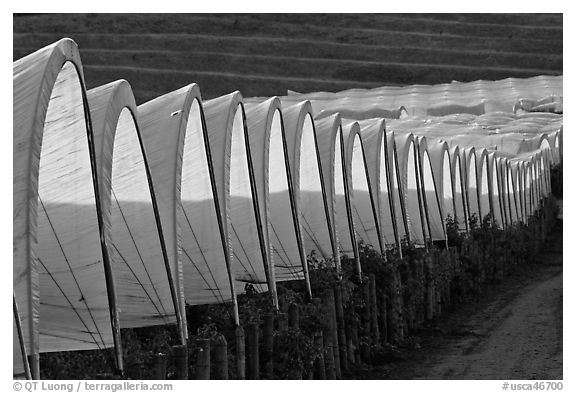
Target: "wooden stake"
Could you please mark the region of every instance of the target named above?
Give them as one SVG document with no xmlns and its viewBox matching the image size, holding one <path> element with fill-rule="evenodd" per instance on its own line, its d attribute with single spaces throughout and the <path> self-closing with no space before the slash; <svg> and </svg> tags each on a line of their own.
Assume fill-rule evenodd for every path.
<svg viewBox="0 0 576 393">
<path fill-rule="evenodd" d="M 247 328 L 248 354 L 248 378 L 252 380 L 258 380 L 260 375 L 259 364 L 259 330 L 258 325 L 254 323 L 250 323 Z"/>
<path fill-rule="evenodd" d="M 338 337 L 339 351 L 339 355 L 340 364 L 342 371 L 348 370 L 348 366 L 347 343 L 345 326 L 344 315 L 344 311 L 342 301 L 342 287 L 338 284 L 334 289 L 334 294 L 336 314 L 337 327 Z"/>
<path fill-rule="evenodd" d="M 288 314 L 284 313 L 279 313 L 277 317 L 278 323 L 278 329 L 280 332 L 284 332 L 288 330 Z"/>
<path fill-rule="evenodd" d="M 391 277 L 392 281 L 390 288 L 388 289 L 389 301 L 387 304 L 387 323 L 388 327 L 389 341 L 396 344 L 400 341 L 399 338 L 399 329 L 400 331 L 398 316 L 398 308 L 399 304 L 398 297 L 398 289 L 397 270 L 395 269 L 392 273 Z"/>
<path fill-rule="evenodd" d="M 165 380 L 166 378 L 167 355 L 163 353 L 157 353 L 154 357 L 154 379 L 159 380 Z"/>
<path fill-rule="evenodd" d="M 397 272 L 397 299 L 396 314 L 395 318 L 397 319 L 398 333 L 398 342 L 402 342 L 404 339 L 406 328 L 405 330 L 404 309 L 404 302 L 402 293 L 403 291 L 403 286 L 400 274 L 401 273 Z"/>
<path fill-rule="evenodd" d="M 321 331 L 319 331 L 314 334 L 314 343 L 316 347 L 320 349 L 320 355 L 316 360 L 314 366 L 314 379 L 319 380 L 326 380 L 326 373 L 324 353 L 323 335 Z"/>
<path fill-rule="evenodd" d="M 367 362 L 370 358 L 370 345 L 372 342 L 371 331 L 370 327 L 371 321 L 370 313 L 371 314 L 370 298 L 369 285 L 369 280 L 362 283 L 362 293 L 365 306 L 362 321 L 362 335 L 364 339 L 363 343 L 360 347 L 361 355 L 362 359 Z"/>
<path fill-rule="evenodd" d="M 346 349 L 347 355 L 347 364 L 356 364 L 356 360 L 355 356 L 356 348 L 353 338 L 353 331 L 356 323 L 356 319 L 351 319 L 346 325 L 347 351 Z"/>
<path fill-rule="evenodd" d="M 376 278 L 374 274 L 370 274 L 369 277 L 370 306 L 371 328 L 373 343 L 375 344 L 380 342 L 380 336 L 378 322 L 378 306 L 376 284 Z"/>
<path fill-rule="evenodd" d="M 244 330 L 241 326 L 237 326 L 235 330 L 236 358 L 237 375 L 237 379 L 242 380 L 246 379 L 246 365 L 245 342 L 245 337 Z"/>
<path fill-rule="evenodd" d="M 263 352 L 264 370 L 264 374 L 265 378 L 269 379 L 273 379 L 273 338 L 274 318 L 274 314 L 269 314 L 264 316 L 263 341 Z"/>
<path fill-rule="evenodd" d="M 289 322 L 289 326 L 293 329 L 299 329 L 300 321 L 299 308 L 298 304 L 294 303 L 289 307 L 289 314 L 288 312 Z"/>
<path fill-rule="evenodd" d="M 340 359 L 338 340 L 334 294 L 333 289 L 326 289 L 323 293 L 324 314 L 328 323 L 328 327 L 324 335 L 325 348 L 332 348 L 332 355 L 334 367 L 334 370 L 336 378 L 341 378 Z M 330 379 L 330 373 L 328 370 L 328 363 L 327 366 L 327 378 Z"/>
<path fill-rule="evenodd" d="M 295 330 L 299 330 L 299 311 L 298 304 L 293 303 L 289 306 L 288 315 L 288 324 L 291 329 Z M 302 380 L 302 371 L 299 369 L 294 371 L 292 374 L 291 379 L 298 380 Z"/>
<path fill-rule="evenodd" d="M 386 293 L 383 291 L 380 297 L 379 310 L 379 316 L 380 326 L 379 331 L 381 339 L 384 343 L 388 342 L 388 327 L 387 306 L 388 308 Z"/>
<path fill-rule="evenodd" d="M 420 329 L 424 325 L 424 321 L 426 320 L 425 316 L 425 312 L 426 306 L 425 307 L 426 297 L 426 291 L 424 286 L 421 286 L 419 292 L 417 316 L 417 324 Z M 419 259 L 417 264 L 418 274 L 418 281 L 422 283 L 425 282 L 425 259 Z"/>
<path fill-rule="evenodd" d="M 216 338 L 214 344 L 215 344 L 214 349 L 214 367 L 215 365 L 214 379 L 219 380 L 228 380 L 228 359 L 227 342 L 225 338 L 221 333 Z"/>
<path fill-rule="evenodd" d="M 197 339 L 196 342 L 197 351 L 196 364 L 196 380 L 210 380 L 210 364 L 211 360 L 210 353 L 210 339 Z"/>
<path fill-rule="evenodd" d="M 142 380 L 143 378 L 144 365 L 143 364 L 141 361 L 137 361 L 135 365 L 134 366 L 134 372 L 132 378 L 132 379 L 137 380 Z"/>
<path fill-rule="evenodd" d="M 325 359 L 326 379 L 331 380 L 336 379 L 336 373 L 334 357 L 333 345 L 332 338 L 324 336 L 324 339 Z"/>
<path fill-rule="evenodd" d="M 357 319 L 353 319 L 353 320 L 351 328 L 351 336 L 352 346 L 351 351 L 353 358 L 353 362 L 357 365 L 361 364 L 360 347 L 360 343 L 358 329 L 359 331 L 359 322 Z"/>
<path fill-rule="evenodd" d="M 187 346 L 183 345 L 176 345 L 172 347 L 173 351 L 173 355 L 175 370 L 175 378 L 179 380 L 188 380 L 188 355 Z"/>
<path fill-rule="evenodd" d="M 435 290 L 433 276 L 433 268 L 432 266 L 433 262 L 431 257 L 428 253 L 425 258 L 426 264 L 426 319 L 429 320 L 433 319 L 435 310 Z"/>
</svg>

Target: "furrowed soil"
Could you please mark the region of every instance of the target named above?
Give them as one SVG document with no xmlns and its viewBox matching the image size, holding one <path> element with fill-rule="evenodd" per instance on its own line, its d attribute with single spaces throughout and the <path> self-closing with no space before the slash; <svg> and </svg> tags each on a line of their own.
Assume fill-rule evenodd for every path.
<svg viewBox="0 0 576 393">
<path fill-rule="evenodd" d="M 79 45 L 87 88 L 91 89 L 118 79 L 126 79 L 131 83 L 138 105 L 193 82 L 199 84 L 204 100 L 239 90 L 245 97 L 283 95 L 289 90 L 303 92 L 328 91 L 396 85 L 448 83 L 453 80 L 464 82 L 482 79 L 496 80 L 511 77 L 523 78 L 538 75 L 558 75 L 563 73 L 563 14 L 227 14 L 15 14 L 13 21 L 13 59 L 18 59 L 64 37 L 72 38 Z"/>
<path fill-rule="evenodd" d="M 468 303 L 452 306 L 452 310 L 447 310 L 428 326 L 408 339 L 409 346 L 401 349 L 397 358 L 357 374 L 355 378 L 380 379 L 527 379 L 550 380 L 563 378 L 563 275 L 562 248 L 562 220 L 548 237 L 548 243 L 536 259 L 537 263 L 523 265 L 516 268 L 500 283 L 489 286 L 478 298 Z"/>
</svg>

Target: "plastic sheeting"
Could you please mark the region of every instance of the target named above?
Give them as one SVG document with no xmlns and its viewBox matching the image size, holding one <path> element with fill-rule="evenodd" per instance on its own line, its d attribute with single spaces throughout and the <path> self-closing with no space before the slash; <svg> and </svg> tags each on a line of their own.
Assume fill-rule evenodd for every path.
<svg viewBox="0 0 576 393">
<path fill-rule="evenodd" d="M 331 229 L 337 239 L 338 251 L 335 263 L 338 268 L 340 253 L 350 257 L 357 257 L 357 246 L 353 239 L 350 206 L 346 191 L 346 186 L 347 179 L 345 173 L 344 147 L 340 115 L 334 115 L 315 122 L 316 133 L 321 162 L 322 176 L 326 198 L 329 206 Z"/>
<path fill-rule="evenodd" d="M 227 247 L 230 255 L 232 274 L 235 280 L 235 286 L 237 293 L 243 292 L 246 284 L 253 284 L 258 291 L 265 291 L 269 289 L 275 300 L 274 271 L 268 256 L 262 218 L 260 212 L 258 196 L 254 189 L 255 185 L 253 166 L 251 156 L 249 137 L 241 94 L 236 92 L 228 95 L 204 102 L 209 145 L 211 150 L 214 167 L 215 181 L 223 222 L 227 232 L 228 243 Z"/>
<path fill-rule="evenodd" d="M 111 317 L 115 314 L 115 299 L 109 299 L 110 271 L 105 269 L 106 250 L 102 240 L 102 226 L 93 155 L 92 130 L 87 109 L 80 59 L 75 43 L 70 40 L 62 40 L 14 63 L 14 78 L 13 223 L 14 227 L 13 270 L 15 298 L 19 305 L 24 340 L 28 354 L 51 351 L 104 348 L 113 345 Z M 19 341 L 14 339 L 14 374 L 21 372 L 23 364 L 18 361 Z M 38 377 L 37 363 L 32 362 L 33 376 Z"/>
<path fill-rule="evenodd" d="M 185 299 L 190 301 L 200 294 L 211 293 L 210 289 L 203 287 L 195 292 L 195 296 L 185 296 L 184 275 L 184 261 L 186 254 L 190 255 L 190 249 L 195 250 L 193 240 L 183 243 L 183 232 L 187 229 L 188 221 L 196 224 L 196 220 L 187 220 L 192 213 L 185 210 L 182 196 L 184 165 L 184 145 L 190 133 L 201 139 L 196 133 L 205 133 L 205 127 L 199 115 L 190 115 L 194 110 L 199 111 L 200 92 L 197 85 L 189 85 L 148 102 L 138 107 L 141 136 L 146 152 L 152 180 L 156 185 L 155 189 L 163 235 L 165 240 L 170 268 L 174 283 L 174 287 L 182 320 L 181 330 L 186 334 L 186 327 Z M 218 221 L 214 222 L 207 220 L 203 223 L 203 230 L 211 235 L 212 244 L 206 243 L 202 246 L 222 258 L 218 261 L 225 262 L 224 254 L 222 245 L 217 229 Z M 212 199 L 213 187 L 201 189 L 208 199 Z M 205 181 L 205 171 L 190 177 L 199 181 Z M 209 165 L 206 161 L 201 169 L 208 171 Z M 193 284 L 189 283 L 187 287 L 191 288 Z M 201 163 L 201 156 L 196 161 Z M 187 168 L 194 165 L 188 163 Z M 189 246 L 183 251 L 184 245 Z M 204 299 L 211 297 L 205 295 Z M 208 206 L 205 211 L 210 211 Z"/>
<path fill-rule="evenodd" d="M 469 222 L 467 200 L 466 196 L 467 194 L 465 179 L 466 179 L 466 174 L 464 162 L 460 153 L 460 148 L 457 146 L 449 149 L 450 159 L 451 159 L 452 181 L 452 188 L 454 207 L 452 218 L 455 220 L 459 230 L 467 230 Z M 450 209 L 447 207 L 447 214 L 450 214 Z"/>
<path fill-rule="evenodd" d="M 384 119 L 367 119 L 358 122 L 361 131 L 364 155 L 367 164 L 366 166 L 371 188 L 371 194 L 376 206 L 376 216 L 380 234 L 379 240 L 381 249 L 386 249 L 389 247 L 399 246 L 398 225 L 396 218 L 395 209 L 400 207 L 394 206 L 394 198 L 392 194 L 394 179 L 393 181 L 392 167 L 390 164 L 391 156 L 386 133 L 386 125 Z"/>
<path fill-rule="evenodd" d="M 426 137 L 417 137 L 418 161 L 418 169 L 421 185 L 421 189 L 423 214 L 426 224 L 425 228 L 429 238 L 433 241 L 446 241 L 445 218 L 443 214 L 442 202 L 441 201 L 443 189 L 439 187 L 440 179 L 438 179 L 433 170 L 430 156 L 428 152 L 428 147 Z"/>
<path fill-rule="evenodd" d="M 250 143 L 250 152 L 253 162 L 255 189 L 257 193 L 266 246 L 267 257 L 273 267 L 274 281 L 300 280 L 304 278 L 307 273 L 307 266 L 300 233 L 300 227 L 292 190 L 292 178 L 290 174 L 286 144 L 281 112 L 280 102 L 276 97 L 259 104 L 246 105 L 247 126 Z"/>
<path fill-rule="evenodd" d="M 446 239 L 446 233 L 445 222 L 449 215 L 453 219 L 457 220 L 457 215 L 455 211 L 456 202 L 453 190 L 455 180 L 452 171 L 453 166 L 450 158 L 448 144 L 445 142 L 433 142 L 427 145 L 427 151 L 433 176 L 434 184 L 434 194 L 430 196 L 434 199 L 427 202 L 432 204 L 437 203 L 438 211 L 431 216 L 433 221 L 435 216 L 442 222 L 438 221 L 431 223 L 432 230 L 432 240 L 439 240 Z M 454 166 L 454 172 L 458 173 L 459 169 Z"/>
<path fill-rule="evenodd" d="M 402 176 L 400 169 L 396 140 L 394 132 L 386 132 L 388 156 L 388 165 L 390 169 L 390 184 L 392 195 L 392 206 L 394 206 L 394 214 L 397 225 L 397 238 L 401 241 L 405 238 L 409 232 L 408 222 L 406 214 L 406 210 L 404 196 L 404 191 L 402 187 Z M 400 247 L 399 251 L 401 256 L 402 249 Z"/>
<path fill-rule="evenodd" d="M 175 323 L 174 305 L 166 267 L 167 257 L 162 235 L 157 224 L 158 211 L 152 199 L 155 198 L 144 152 L 142 148 L 137 121 L 137 109 L 130 85 L 125 81 L 118 81 L 91 90 L 87 93 L 94 129 L 94 139 L 102 202 L 108 250 L 112 263 L 121 327 L 136 327 Z"/>
<path fill-rule="evenodd" d="M 339 265 L 340 254 L 359 260 L 358 240 L 382 250 L 407 239 L 418 246 L 446 239 L 445 219 L 452 215 L 464 231 L 472 214 L 480 221 L 490 212 L 500 226 L 528 220 L 551 190 L 550 165 L 562 162 L 563 118 L 561 113 L 530 112 L 536 107 L 559 112 L 562 105 L 562 77 L 540 77 L 527 79 L 346 91 L 250 100 L 245 112 L 242 95 L 237 92 L 202 103 L 198 85 L 189 85 L 137 107 L 128 84 L 124 80 L 94 89 L 86 99 L 79 53 L 73 41 L 63 40 L 14 63 L 14 262 L 14 297 L 20 312 L 22 341 L 14 319 L 13 374 L 23 374 L 22 343 L 33 359 L 33 372 L 38 373 L 38 352 L 116 347 L 117 367 L 121 367 L 119 326 L 132 327 L 174 323 L 179 315 L 182 342 L 186 338 L 185 305 L 233 302 L 235 322 L 239 322 L 235 297 L 250 284 L 260 291 L 267 291 L 277 307 L 276 281 L 304 278 L 308 264 L 322 259 Z"/>
<path fill-rule="evenodd" d="M 490 175 L 493 173 L 490 169 L 490 163 L 487 150 L 482 148 L 476 150 L 477 180 L 477 186 L 479 198 L 478 200 L 479 210 L 479 217 L 480 223 L 489 213 L 494 217 L 492 194 L 491 195 L 492 184 Z"/>
<path fill-rule="evenodd" d="M 207 132 L 204 122 L 200 99 L 192 101 L 187 117 L 183 143 L 180 197 L 181 201 L 178 218 L 182 234 L 181 259 L 184 276 L 184 292 L 187 305 L 227 302 L 235 299 L 235 292 L 232 287 L 230 272 L 230 258 L 226 255 L 221 231 L 222 219 L 216 205 L 215 191 L 212 185 L 214 180 L 211 170 L 213 164 L 209 159 L 209 150 L 207 144 Z"/>
<path fill-rule="evenodd" d="M 472 147 L 461 150 L 461 152 L 465 166 L 465 171 L 466 177 L 465 182 L 466 186 L 467 198 L 468 216 L 471 221 L 474 215 L 477 221 L 480 217 L 479 202 L 478 175 L 476 153 L 475 149 Z"/>
<path fill-rule="evenodd" d="M 397 148 L 399 173 L 401 177 L 400 185 L 405 208 L 404 213 L 407 224 L 407 228 L 408 232 L 403 234 L 407 240 L 417 245 L 425 245 L 427 236 L 426 228 L 427 224 L 424 214 L 420 176 L 418 170 L 418 153 L 416 143 L 412 134 L 401 134 L 396 136 L 395 141 Z"/>
<path fill-rule="evenodd" d="M 553 103 L 550 107 L 554 110 L 561 111 L 559 103 L 563 94 L 563 76 L 543 76 L 522 79 L 512 78 L 495 81 L 480 80 L 471 82 L 456 82 L 433 85 L 387 86 L 370 89 L 353 89 L 334 93 L 322 92 L 302 94 L 289 91 L 285 100 L 290 103 L 299 100 L 311 100 L 315 113 L 346 113 L 346 117 L 358 120 L 373 117 L 399 118 L 404 114 L 411 116 L 442 116 L 458 113 L 479 115 L 485 113 L 501 111 L 512 113 L 520 107 L 519 102 L 532 103 L 531 108 L 537 108 L 539 104 Z"/>
<path fill-rule="evenodd" d="M 498 227 L 504 227 L 506 223 L 505 217 L 503 213 L 502 200 L 502 193 L 500 179 L 500 162 L 493 152 L 486 155 L 488 162 L 488 170 L 487 174 L 488 180 L 488 187 L 490 212 Z"/>
<path fill-rule="evenodd" d="M 323 185 L 320 154 L 318 148 L 317 138 L 310 103 L 306 101 L 284 109 L 283 114 L 284 126 L 288 151 L 289 162 L 293 179 L 294 198 L 299 216 L 303 245 L 307 258 L 311 260 L 323 260 L 328 261 L 338 257 L 336 240 L 332 228 L 327 200 Z"/>
<path fill-rule="evenodd" d="M 367 169 L 368 165 L 364 152 L 364 146 L 360 132 L 360 127 L 358 122 L 344 122 L 343 127 L 344 151 L 346 173 L 347 179 L 346 183 L 348 187 L 347 192 L 349 196 L 351 210 L 352 222 L 354 226 L 354 237 L 356 243 L 361 242 L 373 246 L 380 252 L 385 249 L 380 242 L 380 230 L 378 224 L 377 211 L 375 196 L 375 185 L 369 177 Z M 341 226 L 346 225 L 342 221 Z"/>
</svg>

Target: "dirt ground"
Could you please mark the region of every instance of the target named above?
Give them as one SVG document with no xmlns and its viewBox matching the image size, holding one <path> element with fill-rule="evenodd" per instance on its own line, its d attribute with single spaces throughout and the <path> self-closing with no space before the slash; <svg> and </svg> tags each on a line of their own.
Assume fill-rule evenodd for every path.
<svg viewBox="0 0 576 393">
<path fill-rule="evenodd" d="M 489 286 L 480 298 L 466 304 L 454 306 L 426 328 L 408 340 L 412 345 L 402 352 L 401 359 L 367 370 L 363 378 L 378 379 L 530 379 L 547 380 L 563 378 L 563 318 L 562 229 L 560 220 L 558 227 L 549 237 L 549 245 L 538 258 L 539 263 L 518 267 L 500 283 Z"/>
<path fill-rule="evenodd" d="M 13 18 L 13 59 L 18 59 L 64 37 L 71 37 L 79 45 L 87 88 L 91 89 L 114 80 L 123 79 L 129 80 L 138 105 L 193 82 L 199 84 L 204 100 L 240 90 L 244 97 L 285 95 L 288 90 L 304 92 L 329 91 L 395 85 L 448 83 L 454 80 L 462 82 L 484 79 L 492 80 L 540 75 L 558 75 L 563 73 L 563 14 L 338 14 L 142 14 L 16 14 Z"/>
</svg>

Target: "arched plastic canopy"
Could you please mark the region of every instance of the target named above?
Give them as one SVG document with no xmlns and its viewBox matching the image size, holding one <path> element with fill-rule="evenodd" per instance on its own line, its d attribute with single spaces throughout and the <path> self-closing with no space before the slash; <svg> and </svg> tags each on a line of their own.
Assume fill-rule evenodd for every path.
<svg viewBox="0 0 576 393">
<path fill-rule="evenodd" d="M 477 165 L 476 152 L 474 147 L 471 147 L 460 150 L 462 164 L 465 171 L 465 179 L 466 205 L 468 213 L 469 222 L 474 216 L 476 220 L 480 219 L 479 202 L 478 176 Z"/>
<path fill-rule="evenodd" d="M 489 198 L 490 212 L 495 222 L 498 227 L 505 227 L 507 223 L 505 211 L 505 208 L 502 197 L 503 192 L 501 178 L 501 160 L 498 158 L 496 153 L 487 150 L 488 170 L 488 184 Z"/>
<path fill-rule="evenodd" d="M 424 208 L 424 215 L 426 223 L 426 229 L 429 236 L 432 241 L 447 241 L 445 225 L 445 219 L 443 212 L 442 202 L 443 196 L 440 192 L 439 185 L 441 181 L 437 175 L 438 171 L 433 170 L 434 165 L 432 161 L 434 159 L 442 163 L 442 167 L 444 167 L 443 156 L 435 157 L 431 157 L 428 151 L 428 144 L 425 136 L 420 136 L 415 138 L 417 142 L 419 171 L 422 194 L 422 205 Z M 449 162 L 449 156 L 446 162 L 448 172 L 450 171 Z"/>
<path fill-rule="evenodd" d="M 399 172 L 401 177 L 401 181 L 400 186 L 405 208 L 404 213 L 407 222 L 408 232 L 403 234 L 406 240 L 420 246 L 424 246 L 428 237 L 427 229 L 426 228 L 427 224 L 423 205 L 421 185 L 418 162 L 418 152 L 416 142 L 414 137 L 411 133 L 395 134 L 395 142 L 397 151 Z"/>
<path fill-rule="evenodd" d="M 310 282 L 308 275 L 308 267 L 300 233 L 300 227 L 293 192 L 292 180 L 280 103 L 279 98 L 272 98 L 259 104 L 249 104 L 245 105 L 251 157 L 253 165 L 255 184 L 266 245 L 267 258 L 274 267 L 273 275 L 276 282 L 281 281 L 305 279 L 308 293 L 311 298 Z"/>
<path fill-rule="evenodd" d="M 522 162 L 517 160 L 515 158 L 510 160 L 509 161 L 509 165 L 512 175 L 512 179 L 514 191 L 514 195 L 516 204 L 516 209 L 518 217 L 518 221 L 522 223 L 526 223 L 526 219 L 524 207 L 525 203 L 524 196 L 524 168 Z"/>
<path fill-rule="evenodd" d="M 455 206 L 456 202 L 454 192 L 455 174 L 459 172 L 459 168 L 453 167 L 453 162 L 450 155 L 448 143 L 430 139 L 427 146 L 433 177 L 436 195 L 431 195 L 437 197 L 438 215 L 442 220 L 440 228 L 438 228 L 438 223 L 431 225 L 432 228 L 441 229 L 442 231 L 435 234 L 433 229 L 432 234 L 432 238 L 438 237 L 440 241 L 444 237 L 447 241 L 445 224 L 449 214 L 452 219 L 458 220 Z M 428 204 L 434 205 L 435 201 L 428 201 L 427 197 Z M 432 218 L 437 214 L 431 214 Z"/>
<path fill-rule="evenodd" d="M 460 153 L 460 149 L 457 145 L 453 147 L 449 148 L 449 152 L 451 161 L 452 175 L 452 187 L 454 200 L 453 214 L 452 216 L 456 221 L 460 230 L 468 230 L 468 208 L 466 195 L 467 195 L 465 179 L 466 179 L 466 173 L 464 161 Z"/>
<path fill-rule="evenodd" d="M 524 190 L 524 201 L 525 217 L 527 222 L 532 215 L 535 209 L 534 192 L 533 181 L 534 177 L 533 172 L 532 163 L 530 159 L 524 157 L 517 159 L 522 162 L 524 170 L 523 178 Z"/>
<path fill-rule="evenodd" d="M 376 195 L 376 180 L 371 179 L 368 171 L 369 165 L 366 158 L 363 140 L 359 124 L 358 122 L 349 120 L 344 122 L 342 127 L 344 140 L 345 162 L 348 190 L 352 214 L 352 222 L 354 226 L 354 231 L 356 243 L 361 241 L 365 244 L 371 245 L 380 252 L 385 251 L 385 246 L 381 241 L 382 237 L 380 233 Z"/>
<path fill-rule="evenodd" d="M 18 305 L 25 349 L 31 357 L 32 377 L 39 378 L 38 352 L 104 348 L 116 344 L 116 367 L 122 369 L 118 322 L 112 275 L 103 234 L 102 214 L 98 188 L 92 129 L 87 103 L 81 62 L 76 44 L 71 39 L 63 39 L 15 62 L 13 66 L 13 273 L 14 296 Z M 14 355 L 14 375 L 22 372 L 22 356 Z M 19 341 L 15 336 L 14 353 L 20 350 Z"/>
<path fill-rule="evenodd" d="M 288 155 L 296 206 L 298 213 L 302 239 L 306 255 L 311 261 L 318 260 L 332 260 L 337 253 L 337 246 L 335 235 L 332 231 L 331 217 L 321 167 L 321 161 L 311 104 L 308 100 L 283 109 L 284 126 Z"/>
<path fill-rule="evenodd" d="M 491 112 L 507 112 L 512 114 L 515 105 L 519 99 L 539 101 L 544 97 L 555 96 L 562 97 L 563 76 L 553 76 L 543 75 L 529 78 L 509 78 L 495 81 L 481 80 L 470 82 L 455 82 L 432 85 L 386 86 L 369 89 L 352 89 L 334 93 L 328 92 L 318 92 L 303 94 L 289 91 L 287 98 L 293 100 L 299 99 L 303 100 L 307 99 L 320 102 L 326 107 L 332 102 L 340 108 L 360 106 L 357 110 L 367 112 L 372 108 L 383 108 L 387 110 L 392 110 L 402 105 L 410 116 L 435 116 L 463 112 L 474 114 L 479 114 Z"/>
<path fill-rule="evenodd" d="M 121 327 L 137 327 L 175 323 L 178 305 L 174 290 L 170 266 L 161 227 L 154 189 L 138 123 L 137 108 L 131 88 L 127 81 L 121 80 L 91 90 L 87 92 L 94 132 L 95 155 L 98 169 L 106 242 L 112 263 Z"/>
<path fill-rule="evenodd" d="M 394 208 L 393 213 L 397 226 L 397 230 L 396 235 L 399 243 L 406 237 L 409 232 L 408 220 L 407 219 L 404 192 L 402 186 L 402 179 L 399 162 L 395 134 L 393 131 L 386 131 L 386 135 L 387 145 L 389 178 L 392 204 Z M 398 249 L 399 255 L 402 259 L 402 248 Z"/>
<path fill-rule="evenodd" d="M 181 316 L 182 329 L 187 335 L 185 304 L 207 304 L 232 301 L 236 310 L 235 295 L 230 272 L 230 259 L 227 251 L 226 234 L 217 198 L 219 190 L 215 187 L 215 177 L 210 147 L 207 142 L 207 129 L 201 102 L 201 95 L 198 85 L 192 84 L 140 105 L 138 109 L 142 138 L 146 151 L 156 195 L 165 240 Z"/>
<path fill-rule="evenodd" d="M 479 198 L 478 202 L 479 206 L 479 218 L 481 222 L 488 214 L 492 214 L 492 219 L 494 213 L 492 204 L 491 191 L 491 172 L 489 168 L 489 163 L 488 150 L 484 148 L 479 148 L 475 150 L 476 154 L 477 176 L 477 186 Z"/>
<path fill-rule="evenodd" d="M 260 203 L 256 189 L 256 183 L 251 151 L 251 145 L 241 93 L 236 92 L 204 102 L 204 110 L 214 170 L 215 184 L 218 194 L 218 200 L 226 235 L 228 252 L 237 294 L 243 292 L 246 284 L 250 284 L 260 291 L 269 291 L 273 304 L 277 306 L 277 300 L 272 262 L 266 249 L 266 241 L 264 229 L 265 222 L 261 214 Z"/>
<path fill-rule="evenodd" d="M 505 178 L 505 182 L 506 198 L 505 202 L 508 208 L 509 220 L 508 225 L 514 225 L 521 221 L 521 217 L 519 213 L 517 191 L 518 181 L 517 177 L 518 173 L 512 170 L 512 163 L 510 159 L 505 159 L 505 166 L 503 170 L 506 172 Z"/>
<path fill-rule="evenodd" d="M 398 225 L 395 209 L 399 209 L 399 206 L 395 206 L 393 193 L 394 185 L 392 166 L 389 161 L 396 155 L 389 153 L 388 139 L 386 133 L 386 126 L 385 119 L 378 118 L 374 119 L 360 120 L 358 123 L 360 127 L 362 138 L 362 145 L 367 168 L 367 172 L 370 180 L 371 193 L 375 201 L 380 237 L 381 248 L 385 249 L 391 246 L 400 247 L 400 239 L 398 233 Z"/>
<path fill-rule="evenodd" d="M 347 191 L 347 180 L 345 169 L 344 146 L 340 116 L 336 114 L 331 116 L 315 121 L 316 132 L 323 176 L 324 188 L 329 207 L 330 221 L 332 225 L 332 231 L 336 236 L 338 247 L 335 254 L 335 262 L 337 269 L 340 269 L 340 252 L 349 257 L 354 257 L 358 256 L 357 245 L 354 240 L 349 197 Z M 342 217 L 346 218 L 348 225 L 344 224 L 346 221 L 339 219 Z"/>
</svg>

